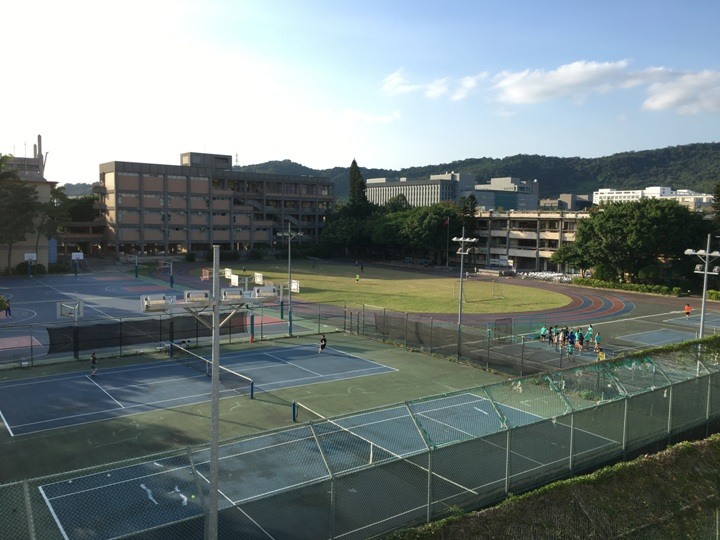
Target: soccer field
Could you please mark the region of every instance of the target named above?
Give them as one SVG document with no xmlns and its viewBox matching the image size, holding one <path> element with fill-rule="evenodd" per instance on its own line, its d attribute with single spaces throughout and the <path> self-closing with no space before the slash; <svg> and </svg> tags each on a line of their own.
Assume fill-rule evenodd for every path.
<svg viewBox="0 0 720 540">
<path fill-rule="evenodd" d="M 414 270 L 409 267 L 367 264 L 330 261 L 313 261 L 300 259 L 292 261 L 292 279 L 300 281 L 300 294 L 292 296 L 302 301 L 326 303 L 343 300 L 352 308 L 368 304 L 401 311 L 421 313 L 456 313 L 459 305 L 460 275 L 457 269 L 442 267 L 430 270 Z M 528 311 L 540 311 L 562 307 L 570 303 L 570 299 L 565 295 L 533 287 L 528 281 L 516 286 L 513 280 L 501 277 L 495 279 L 472 275 L 463 281 L 463 312 L 470 314 L 495 313 L 512 313 Z M 282 260 L 260 261 L 243 264 L 233 263 L 229 265 L 237 275 L 252 277 L 255 272 L 262 273 L 265 280 L 276 284 L 287 283 L 287 262 Z M 201 274 L 199 269 L 193 273 Z"/>
</svg>

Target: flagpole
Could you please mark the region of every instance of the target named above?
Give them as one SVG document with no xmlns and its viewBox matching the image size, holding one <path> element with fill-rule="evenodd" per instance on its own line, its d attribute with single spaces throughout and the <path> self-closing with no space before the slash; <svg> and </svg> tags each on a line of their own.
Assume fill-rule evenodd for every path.
<svg viewBox="0 0 720 540">
<path fill-rule="evenodd" d="M 446 268 L 449 268 L 449 217 L 448 217 L 445 222 L 447 229 L 446 254 Z"/>
</svg>

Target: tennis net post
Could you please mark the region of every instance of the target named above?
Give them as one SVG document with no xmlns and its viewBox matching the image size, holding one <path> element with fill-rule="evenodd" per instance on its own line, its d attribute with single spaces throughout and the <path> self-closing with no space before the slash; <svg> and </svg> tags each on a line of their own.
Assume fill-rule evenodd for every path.
<svg viewBox="0 0 720 540">
<path fill-rule="evenodd" d="M 317 429 L 316 436 L 323 441 L 322 445 L 327 451 L 331 448 L 352 454 L 363 463 L 371 464 L 375 462 L 376 450 L 376 444 L 362 436 L 341 425 L 334 420 L 329 419 L 297 401 L 292 401 L 292 414 L 293 422 L 297 422 L 306 417 L 308 422 Z M 388 452 L 388 457 L 392 454 Z"/>
<path fill-rule="evenodd" d="M 169 353 L 172 358 L 181 364 L 207 376 L 211 378 L 213 366 L 211 361 L 175 343 L 171 343 L 169 349 Z M 229 389 L 241 394 L 247 393 L 251 399 L 254 399 L 254 380 L 249 377 L 224 366 L 219 366 L 219 380 L 222 385 Z"/>
</svg>

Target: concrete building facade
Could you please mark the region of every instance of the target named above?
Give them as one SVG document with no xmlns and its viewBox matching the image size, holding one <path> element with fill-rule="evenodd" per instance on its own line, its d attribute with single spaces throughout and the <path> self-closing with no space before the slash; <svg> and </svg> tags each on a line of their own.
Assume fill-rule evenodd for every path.
<svg viewBox="0 0 720 540">
<path fill-rule="evenodd" d="M 327 178 L 251 173 L 233 170 L 231 156 L 190 152 L 181 155 L 180 165 L 171 165 L 113 161 L 100 165 L 100 180 L 94 187 L 106 225 L 105 248 L 115 253 L 170 254 L 189 252 L 208 252 L 215 243 L 228 250 L 249 249 L 259 244 L 272 245 L 278 232 L 287 231 L 288 223 L 294 232 L 303 233 L 296 241 L 314 241 L 318 239 L 333 202 L 333 183 Z"/>
<path fill-rule="evenodd" d="M 475 193 L 478 208 L 486 210 L 537 210 L 539 199 L 539 185 L 537 180 L 527 181 L 512 177 L 504 177 L 500 178 L 492 178 L 488 184 L 479 184 L 475 186 Z"/>
<path fill-rule="evenodd" d="M 554 271 L 569 272 L 573 270 L 569 268 L 558 268 L 549 260 L 562 244 L 575 242 L 575 233 L 579 222 L 589 217 L 589 212 L 537 211 L 510 212 L 480 211 L 476 214 L 478 225 L 476 231 L 478 242 L 475 248 L 474 264 L 480 267 L 495 269 L 510 269 L 518 271 Z"/>
<path fill-rule="evenodd" d="M 429 179 L 415 180 L 409 180 L 405 177 L 395 178 L 372 178 L 366 180 L 366 196 L 370 202 L 380 205 L 384 205 L 391 199 L 399 195 L 403 195 L 412 207 L 429 206 L 444 201 L 450 201 L 457 202 L 463 196 L 473 192 L 475 177 L 471 175 L 451 172 L 442 174 L 430 175 Z"/>
</svg>

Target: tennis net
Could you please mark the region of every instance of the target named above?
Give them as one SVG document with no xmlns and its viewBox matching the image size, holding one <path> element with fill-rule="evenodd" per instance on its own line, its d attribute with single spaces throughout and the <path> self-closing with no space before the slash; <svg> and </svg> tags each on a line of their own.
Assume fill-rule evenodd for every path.
<svg viewBox="0 0 720 540">
<path fill-rule="evenodd" d="M 380 459 L 387 459 L 393 457 L 390 452 L 384 450 L 371 441 L 355 433 L 336 422 L 329 419 L 296 401 L 292 405 L 292 418 L 294 422 L 310 422 L 314 429 L 319 443 L 328 459 L 334 463 L 336 469 L 344 469 L 371 464 Z"/>
<path fill-rule="evenodd" d="M 350 469 L 376 463 L 395 461 L 404 463 L 427 474 L 431 474 L 445 485 L 450 486 L 478 497 L 478 493 L 475 489 L 463 485 L 446 476 L 430 470 L 426 465 L 416 461 L 413 456 L 407 457 L 392 451 L 341 425 L 337 419 L 327 418 L 294 400 L 292 406 L 292 417 L 295 422 L 301 421 L 306 422 L 314 429 L 315 437 L 327 460 L 328 465 L 336 472 L 340 472 Z M 354 429 L 360 429 L 357 425 Z"/>
<path fill-rule="evenodd" d="M 213 366 L 211 361 L 177 344 L 171 343 L 169 353 L 172 358 L 183 365 L 195 371 L 206 375 L 212 378 Z M 254 379 L 223 366 L 219 366 L 219 380 L 222 385 L 228 389 L 242 395 L 249 395 L 250 399 L 254 399 Z"/>
</svg>

